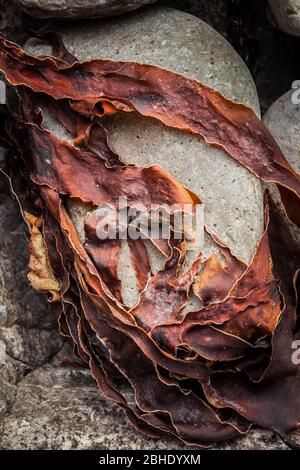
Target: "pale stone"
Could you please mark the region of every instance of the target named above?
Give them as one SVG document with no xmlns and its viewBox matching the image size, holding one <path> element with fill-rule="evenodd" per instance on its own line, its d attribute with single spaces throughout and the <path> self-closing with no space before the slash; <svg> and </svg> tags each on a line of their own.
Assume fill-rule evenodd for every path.
<svg viewBox="0 0 300 470">
<path fill-rule="evenodd" d="M 126 12 L 131 11 L 151 3 L 153 3 L 157 0 L 59 0 L 18 0 L 19 4 L 23 7 L 26 12 L 38 18 L 69 18 L 73 19 L 80 18 L 92 18 L 103 17 L 121 14 Z"/>
<path fill-rule="evenodd" d="M 38 328 L 25 328 L 18 325 L 12 325 L 14 326 L 0 328 L 0 338 L 5 344 L 7 353 L 15 359 L 35 367 L 47 363 L 60 348 L 62 346 L 63 340 L 58 334 L 57 330 L 55 329 L 46 330 Z"/>
<path fill-rule="evenodd" d="M 118 115 L 105 121 L 112 145 L 126 162 L 146 167 L 155 163 L 159 164 L 200 197 L 204 204 L 205 223 L 232 249 L 233 253 L 246 262 L 250 262 L 263 229 L 263 199 L 260 181 L 252 174 L 220 150 L 213 148 L 197 137 L 169 128 L 154 120 L 143 118 L 132 113 Z M 174 9 L 158 7 L 154 7 L 143 11 L 128 15 L 89 23 L 69 24 L 57 28 L 63 38 L 66 48 L 80 60 L 87 60 L 94 57 L 108 58 L 154 64 L 189 76 L 215 88 L 230 98 L 244 103 L 251 107 L 259 115 L 259 106 L 255 86 L 246 65 L 225 39 L 208 25 L 196 17 Z M 128 303 L 129 307 L 137 300 L 136 296 Z M 62 132 L 57 125 L 56 134 Z M 120 263 L 125 267 L 127 259 Z M 120 280 L 128 275 L 124 272 Z M 42 54 L 40 47 L 36 53 Z M 211 248 L 205 245 L 206 252 Z M 82 221 L 80 227 L 82 233 Z"/>
<path fill-rule="evenodd" d="M 51 365 L 47 365 L 27 375 L 19 384 L 12 397 L 13 403 L 10 413 L 3 420 L 0 435 L 0 449 L 63 449 L 132 450 L 149 450 L 153 449 L 186 451 L 187 447 L 175 439 L 163 439 L 155 440 L 142 436 L 129 425 L 123 411 L 114 404 L 101 397 L 97 388 L 88 371 L 69 368 L 56 368 Z M 232 449 L 285 449 L 285 445 L 272 432 L 253 430 L 247 435 L 238 439 L 220 444 L 213 448 Z"/>
<path fill-rule="evenodd" d="M 7 193 L 8 191 L 7 184 L 2 175 L 0 177 L 0 303 L 1 309 L 5 309 L 5 324 L 12 325 L 15 323 L 30 328 L 36 327 L 47 328 L 53 327 L 54 323 L 53 315 L 50 313 L 43 296 L 39 294 L 31 288 L 27 278 L 29 253 L 28 248 L 28 243 L 29 237 L 28 230 L 21 216 L 19 207 L 15 199 Z M 4 318 L 4 313 L 2 313 L 0 319 Z"/>
<path fill-rule="evenodd" d="M 173 439 L 155 441 L 142 436 L 130 427 L 121 409 L 102 397 L 87 370 L 58 368 L 62 356 L 60 352 L 53 362 L 36 370 L 21 378 L 10 365 L 0 371 L 0 408 L 3 389 L 6 416 L 0 423 L 0 449 L 7 449 L 174 449 L 185 450 L 185 446 Z M 230 97 L 246 103 L 259 113 L 256 91 L 247 68 L 229 44 L 217 33 L 198 19 L 184 13 L 168 9 L 154 9 L 142 14 L 129 15 L 121 19 L 77 25 L 64 25 L 63 30 L 67 47 L 81 59 L 99 55 L 118 59 L 133 60 L 157 64 L 188 75 L 215 87 Z M 124 116 L 124 120 L 118 118 L 119 129 L 115 128 L 117 120 L 108 125 L 115 144 L 124 158 L 146 166 L 150 163 L 159 162 L 183 182 L 190 179 L 188 186 L 194 185 L 194 189 L 203 199 L 207 207 L 206 216 L 217 227 L 213 227 L 232 248 L 245 259 L 249 260 L 262 230 L 262 196 L 260 184 L 253 176 L 222 153 L 214 150 L 192 137 L 166 128 L 155 122 L 138 119 L 133 116 Z M 287 447 L 272 432 L 253 430 L 247 435 L 232 441 L 219 444 L 216 448 L 229 449 L 282 449 Z M 72 202 L 70 209 L 83 238 L 82 219 L 87 210 Z M 153 266 L 161 266 L 154 253 L 151 254 Z M 6 260 L 9 252 L 12 259 L 13 245 L 9 245 L 5 252 Z M 48 122 L 54 132 L 60 133 L 61 129 Z M 193 175 L 192 165 L 197 165 L 199 174 Z M 213 201 L 214 197 L 225 208 L 225 212 Z M 20 306 L 16 314 L 18 319 L 23 299 L 18 298 Z M 20 269 L 24 277 L 25 259 Z M 33 327 L 35 316 L 28 315 Z M 41 322 L 41 314 L 37 312 L 37 323 Z M 235 211 L 241 213 L 239 220 L 235 216 Z M 17 231 L 26 229 L 21 223 Z M 223 182 L 217 181 L 223 172 Z M 12 269 L 11 264 L 6 264 L 5 269 Z M 6 230 L 15 230 L 10 225 Z M 15 353 L 11 345 L 10 353 Z"/>
<path fill-rule="evenodd" d="M 291 35 L 300 36 L 300 0 L 268 0 L 270 8 L 271 14 L 271 19 L 279 29 Z"/>
</svg>

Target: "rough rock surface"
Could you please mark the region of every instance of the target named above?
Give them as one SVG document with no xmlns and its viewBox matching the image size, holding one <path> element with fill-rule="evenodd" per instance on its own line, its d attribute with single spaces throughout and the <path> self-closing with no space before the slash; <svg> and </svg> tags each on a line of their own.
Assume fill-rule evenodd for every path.
<svg viewBox="0 0 300 470">
<path fill-rule="evenodd" d="M 26 277 L 28 257 L 28 242 L 29 236 L 26 226 L 21 217 L 17 202 L 8 193 L 7 183 L 1 174 L 0 179 L 0 284 L 0 309 L 6 314 L 5 323 L 7 327 L 16 324 L 30 328 L 38 327 L 47 329 L 54 326 L 54 322 L 43 297 L 31 289 Z"/>
<path fill-rule="evenodd" d="M 52 18 L 63 18 L 67 19 L 84 18 L 93 18 L 117 15 L 130 11 L 131 11 L 151 3 L 153 3 L 157 0 L 62 0 L 58 1 L 54 0 L 18 0 L 19 4 L 23 7 L 26 12 L 38 18 L 43 18 L 47 19 Z"/>
<path fill-rule="evenodd" d="M 296 36 L 300 36 L 300 0 L 268 0 L 270 8 L 271 15 L 271 19 L 279 29 L 285 32 Z"/>
<path fill-rule="evenodd" d="M 300 174 L 300 99 L 300 90 L 290 90 L 273 103 L 264 116 L 263 120 L 265 124 L 269 129 L 279 145 L 288 160 L 295 170 Z"/>
<path fill-rule="evenodd" d="M 43 363 L 43 357 L 47 360 L 59 349 L 61 342 L 56 332 L 56 324 L 43 296 L 38 294 L 31 288 L 27 279 L 28 249 L 28 232 L 25 224 L 21 217 L 17 202 L 8 193 L 7 183 L 1 174 L 0 181 L 0 299 L 0 337 L 5 342 L 9 343 L 8 347 L 11 351 L 11 355 L 21 360 L 23 352 L 27 350 L 25 362 L 31 362 L 30 355 L 35 363 Z M 25 337 L 21 347 L 18 338 Z M 41 358 L 37 357 L 41 352 Z M 24 333 L 28 330 L 28 334 Z"/>
<path fill-rule="evenodd" d="M 21 31 L 21 26 L 23 18 L 22 12 L 20 8 L 16 4 L 10 0 L 0 0 L 0 30 L 1 34 L 3 34 L 7 37 L 12 39 L 15 41 L 21 41 L 23 35 Z"/>
<path fill-rule="evenodd" d="M 61 347 L 63 342 L 59 335 L 52 315 L 49 310 L 44 298 L 33 290 L 27 281 L 28 243 L 27 228 L 21 217 L 17 203 L 8 194 L 7 183 L 1 174 L 0 181 L 0 430 L 1 428 L 1 418 L 9 409 L 14 400 L 18 382 L 26 372 L 49 361 Z"/>
<path fill-rule="evenodd" d="M 218 89 L 227 96 L 247 104 L 259 114 L 259 107 L 255 87 L 248 69 L 234 50 L 218 33 L 201 20 L 177 10 L 153 7 L 144 11 L 103 21 L 96 21 L 84 24 L 69 24 L 59 29 L 68 50 L 82 60 L 97 56 L 122 60 L 131 60 L 158 65 L 195 78 Z M 220 151 L 212 148 L 196 137 L 168 128 L 155 121 L 131 115 L 120 115 L 106 122 L 112 143 L 125 161 L 144 166 L 155 163 L 160 164 L 181 182 L 198 194 L 205 204 L 205 220 L 233 250 L 239 256 L 247 262 L 251 259 L 258 239 L 262 231 L 262 193 L 259 181 L 249 172 Z"/>
</svg>

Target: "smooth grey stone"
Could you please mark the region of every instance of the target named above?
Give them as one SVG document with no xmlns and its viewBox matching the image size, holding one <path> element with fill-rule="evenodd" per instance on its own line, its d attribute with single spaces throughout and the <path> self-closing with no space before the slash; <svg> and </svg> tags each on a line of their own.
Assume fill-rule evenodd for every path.
<svg viewBox="0 0 300 470">
<path fill-rule="evenodd" d="M 72 18 L 93 18 L 117 15 L 131 11 L 141 7 L 155 2 L 157 0 L 59 0 L 18 0 L 21 7 L 29 14 L 38 18 Z"/>
<path fill-rule="evenodd" d="M 4 398 L 9 397 L 9 411 L 0 423 L 0 449 L 158 449 L 165 450 L 178 449 L 183 451 L 187 448 L 175 440 L 152 440 L 142 436 L 130 427 L 121 409 L 101 397 L 87 370 L 58 367 L 62 352 L 51 363 L 39 368 L 22 378 L 14 376 L 15 368 L 8 365 L 5 370 L 0 368 L 0 383 L 5 385 L 0 391 L 0 407 L 3 389 Z M 259 113 L 256 91 L 247 68 L 227 42 L 207 25 L 189 15 L 164 8 L 109 21 L 75 25 L 65 25 L 67 46 L 81 58 L 97 55 L 109 56 L 111 51 L 115 58 L 134 59 L 143 62 L 156 63 L 202 80 L 230 96 L 250 105 Z M 215 218 L 218 231 L 230 240 L 230 246 L 239 250 L 249 258 L 262 230 L 262 197 L 260 185 L 255 178 L 221 152 L 217 152 L 191 136 L 167 129 L 155 122 L 149 122 L 135 118 L 123 131 L 124 123 L 120 122 L 120 144 L 114 128 L 115 121 L 109 126 L 117 145 L 125 147 L 123 155 L 131 161 L 141 161 L 145 165 L 158 159 L 160 151 L 165 153 L 165 164 L 172 167 L 186 156 L 190 160 L 189 167 L 199 158 L 199 178 L 202 183 L 196 186 L 211 212 L 215 206 L 208 198 L 216 194 L 218 199 L 226 198 L 229 209 L 225 214 L 219 209 L 218 216 L 227 220 L 234 234 L 233 240 L 223 222 Z M 287 447 L 274 434 L 266 431 L 253 430 L 248 434 L 240 438 L 214 447 L 225 449 L 282 449 Z M 224 188 L 212 178 L 213 172 L 218 176 L 223 169 L 226 164 L 225 184 L 238 176 L 236 191 L 230 186 Z M 73 201 L 70 209 L 81 232 L 84 209 Z M 244 216 L 239 220 L 240 236 L 235 228 L 235 218 L 231 214 L 234 208 L 233 197 Z M 200 168 L 209 173 L 215 193 L 209 187 L 201 173 Z M 61 133 L 61 129 L 48 121 L 46 127 L 51 124 L 53 132 Z M 128 134 L 127 142 L 123 144 L 125 129 Z M 133 140 L 139 131 L 140 139 Z M 124 116 L 125 120 L 134 116 Z M 144 143 L 139 143 L 145 139 L 149 139 Z M 254 235 L 249 228 L 254 228 Z M 6 385 L 11 388 L 10 394 Z"/>
<path fill-rule="evenodd" d="M 297 36 L 300 36 L 300 0 L 268 0 L 270 9 L 271 17 L 271 21 L 281 30 L 286 33 Z"/>
<path fill-rule="evenodd" d="M 264 124 L 268 127 L 270 131 L 279 145 L 282 151 L 294 170 L 300 174 L 300 99 L 299 101 L 300 94 L 299 90 L 294 89 L 287 92 L 273 103 L 263 117 Z"/>
<path fill-rule="evenodd" d="M 58 350 L 62 347 L 63 339 L 58 333 L 57 329 L 46 330 L 38 328 L 33 328 L 27 329 L 18 325 L 14 325 L 10 327 L 0 327 L 0 338 L 5 344 L 7 354 L 17 360 L 25 363 L 31 366 L 36 367 L 48 362 Z"/>
<path fill-rule="evenodd" d="M 19 382 L 17 387 L 12 386 L 10 404 L 11 408 L 9 414 L 5 416 L 2 422 L 0 437 L 0 449 L 56 449 L 67 450 L 71 449 L 120 450 L 156 450 L 179 450 L 183 452 L 187 449 L 185 445 L 174 439 L 163 439 L 155 440 L 139 434 L 129 425 L 124 415 L 123 410 L 101 396 L 94 382 L 89 375 L 89 371 L 70 368 L 59 368 L 47 365 L 30 373 Z M 238 439 L 217 445 L 212 448 L 233 449 L 283 449 L 287 447 L 272 432 L 253 430 L 248 434 Z"/>
<path fill-rule="evenodd" d="M 4 350 L 2 343 L 0 339 L 0 355 L 1 353 L 0 362 L 0 430 L 2 423 L 1 419 L 7 412 L 9 408 L 13 403 L 15 398 L 16 392 L 16 385 L 19 378 L 19 374 L 18 369 L 16 365 L 12 359 L 5 355 L 5 357 L 2 357 Z"/>
</svg>

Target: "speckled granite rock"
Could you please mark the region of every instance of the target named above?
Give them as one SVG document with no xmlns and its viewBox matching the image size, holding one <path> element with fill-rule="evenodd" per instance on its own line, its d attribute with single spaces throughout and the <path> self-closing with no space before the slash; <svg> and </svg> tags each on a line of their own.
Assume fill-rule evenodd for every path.
<svg viewBox="0 0 300 470">
<path fill-rule="evenodd" d="M 279 145 L 288 160 L 295 170 L 300 174 L 300 107 L 299 98 L 300 94 L 299 90 L 290 90 L 273 103 L 265 114 L 263 118 L 264 123 L 269 129 Z"/>
<path fill-rule="evenodd" d="M 48 328 L 55 325 L 44 298 L 31 289 L 26 277 L 28 260 L 28 234 L 26 226 L 21 217 L 17 202 L 8 194 L 8 186 L 2 175 L 0 177 L 0 309 L 5 311 L 6 318 L 5 323 L 8 325 L 18 324 L 30 328 L 35 327 Z"/>
<path fill-rule="evenodd" d="M 232 47 L 218 33 L 205 23 L 197 18 L 180 11 L 161 7 L 153 7 L 144 11 L 103 21 L 75 24 L 68 24 L 57 28 L 63 37 L 67 49 L 81 60 L 97 56 L 122 60 L 131 60 L 158 65 L 200 80 L 218 89 L 227 96 L 247 104 L 259 114 L 259 106 L 255 87 L 248 69 Z M 236 254 L 247 262 L 252 257 L 257 241 L 262 232 L 262 193 L 259 181 L 249 172 L 220 151 L 209 146 L 196 137 L 168 128 L 153 120 L 143 119 L 132 114 L 108 119 L 106 123 L 112 143 L 125 161 L 144 166 L 155 163 L 160 164 L 180 181 L 199 195 L 205 205 L 205 220 L 233 250 Z"/>
<path fill-rule="evenodd" d="M 270 12 L 272 16 L 271 19 L 279 29 L 285 32 L 296 36 L 300 36 L 300 0 L 268 0 L 270 8 Z"/>
<path fill-rule="evenodd" d="M 36 17 L 48 19 L 51 18 L 92 18 L 103 17 L 121 14 L 126 12 L 131 11 L 151 3 L 153 3 L 157 0 L 62 0 L 58 1 L 54 0 L 18 0 L 19 4 L 23 7 L 26 12 Z"/>
</svg>

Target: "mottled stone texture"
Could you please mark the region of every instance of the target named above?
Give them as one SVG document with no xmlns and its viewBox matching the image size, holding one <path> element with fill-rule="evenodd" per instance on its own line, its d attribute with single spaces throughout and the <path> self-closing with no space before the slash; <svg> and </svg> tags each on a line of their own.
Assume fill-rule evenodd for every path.
<svg viewBox="0 0 300 470">
<path fill-rule="evenodd" d="M 247 104 L 259 114 L 259 106 L 254 83 L 246 66 L 231 46 L 214 30 L 196 17 L 168 8 L 154 7 L 144 11 L 103 21 L 96 21 L 84 24 L 71 24 L 58 28 L 62 35 L 67 49 L 82 61 L 92 57 L 112 58 L 119 60 L 131 60 L 158 65 L 200 80 L 220 90 L 223 94 Z M 249 172 L 220 151 L 209 146 L 196 137 L 168 128 L 152 120 L 141 118 L 133 115 L 119 116 L 106 122 L 112 143 L 125 161 L 143 166 L 158 163 L 171 173 L 182 183 L 199 195 L 205 205 L 205 220 L 233 250 L 239 256 L 247 262 L 251 259 L 258 239 L 262 231 L 262 194 L 259 181 Z"/>
<path fill-rule="evenodd" d="M 286 33 L 291 34 L 296 36 L 300 36 L 300 0 L 268 0 L 271 13 L 271 18 L 278 28 Z"/>
<path fill-rule="evenodd" d="M 28 237 L 27 228 L 21 217 L 17 202 L 8 194 L 7 183 L 1 174 L 0 179 L 0 431 L 3 424 L 1 419 L 10 409 L 15 397 L 18 383 L 26 372 L 29 372 L 35 368 L 48 362 L 62 346 L 63 341 L 58 333 L 56 324 L 43 296 L 39 295 L 30 287 L 26 277 L 28 257 Z"/>
<path fill-rule="evenodd" d="M 269 129 L 279 145 L 288 160 L 295 170 L 300 174 L 300 89 L 293 89 L 286 93 L 273 103 L 265 114 L 263 118 L 264 123 Z"/>
<path fill-rule="evenodd" d="M 142 436 L 129 426 L 122 410 L 115 405 L 101 397 L 95 384 L 87 370 L 57 368 L 52 364 L 48 364 L 27 375 L 17 386 L 10 385 L 11 390 L 6 390 L 10 395 L 10 413 L 2 420 L 2 431 L 0 422 L 0 449 L 120 449 L 140 449 L 183 450 L 187 447 L 173 439 L 155 440 Z M 249 449 L 286 448 L 273 433 L 254 430 L 248 435 L 233 441 L 220 444 L 217 448 L 230 449 Z M 0 401 L 2 391 L 0 389 Z"/>
<path fill-rule="evenodd" d="M 20 216 L 16 202 L 7 196 L 7 185 L 1 186 L 0 211 L 0 351 L 7 351 L 4 364 L 0 361 L 0 449 L 185 449 L 182 444 L 173 440 L 152 440 L 142 436 L 129 426 L 122 410 L 102 397 L 88 371 L 59 367 L 60 361 L 69 351 L 60 349 L 62 343 L 43 297 L 31 290 L 26 279 L 28 253 L 27 249 L 28 237 L 26 227 Z M 166 9 L 150 9 L 111 20 L 62 25 L 66 46 L 81 59 L 97 56 L 154 63 L 191 76 L 217 88 L 223 93 L 247 104 L 260 113 L 255 87 L 246 66 L 228 43 L 206 24 L 192 16 Z M 158 162 L 201 195 L 207 207 L 206 216 L 220 234 L 235 250 L 249 259 L 262 229 L 260 184 L 248 172 L 219 152 L 190 136 L 168 129 L 157 123 L 126 115 L 126 120 L 118 118 L 107 123 L 114 145 L 127 160 L 144 165 Z M 253 430 L 247 435 L 234 441 L 218 444 L 217 449 L 275 449 L 286 448 L 272 432 Z M 51 123 L 53 131 L 57 131 L 55 123 Z M 216 209 L 218 216 L 213 216 Z"/>
<path fill-rule="evenodd" d="M 141 7 L 155 2 L 157 0 L 58 0 L 18 0 L 19 4 L 23 7 L 26 12 L 38 18 L 43 18 L 47 19 L 52 18 L 78 19 L 83 18 L 96 18 L 117 15 L 131 11 Z"/>
</svg>

